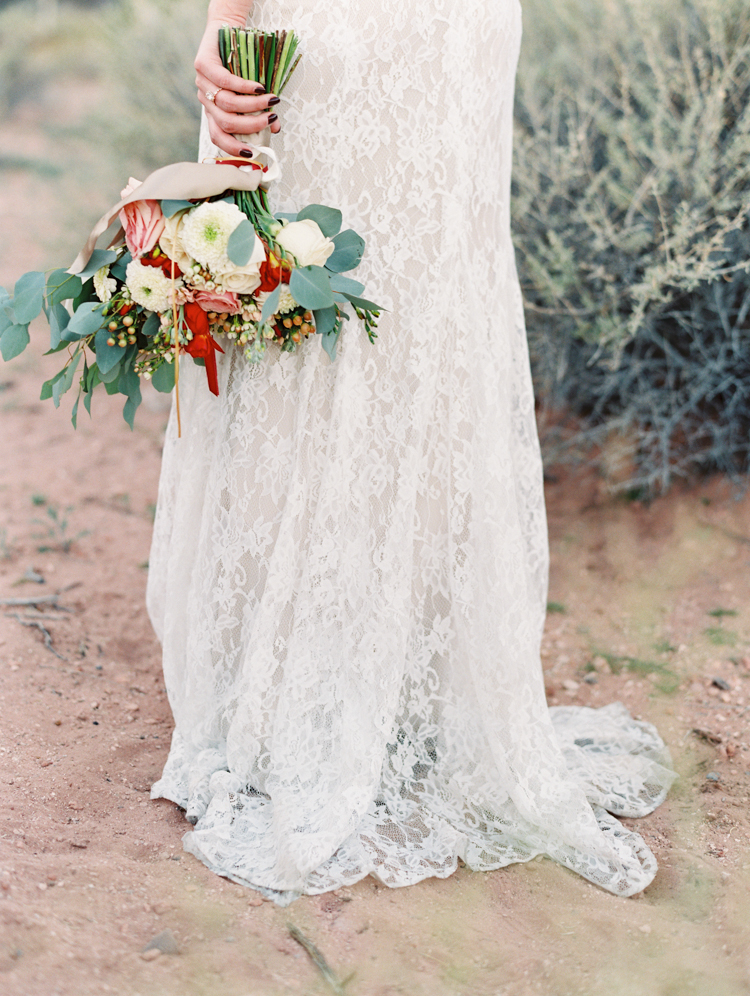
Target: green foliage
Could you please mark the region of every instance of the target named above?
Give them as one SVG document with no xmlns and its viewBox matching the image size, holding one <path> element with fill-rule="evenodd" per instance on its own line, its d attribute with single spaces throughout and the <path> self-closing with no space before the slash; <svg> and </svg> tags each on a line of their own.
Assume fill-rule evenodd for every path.
<svg viewBox="0 0 750 996">
<path fill-rule="evenodd" d="M 674 476 L 712 469 L 743 473 L 750 465 L 750 243 L 750 6 L 743 0 L 587 0 L 525 0 L 526 36 L 517 87 L 514 192 L 514 229 L 536 384 L 544 406 L 571 409 L 578 421 L 575 445 L 599 443 L 613 430 L 634 437 L 634 470 L 619 486 L 653 491 L 666 488 Z M 548 459 L 560 455 L 553 438 L 545 439 Z"/>
<path fill-rule="evenodd" d="M 667 694 L 675 693 L 680 684 L 680 678 L 674 671 L 663 664 L 658 662 L 649 661 L 625 655 L 612 654 L 601 650 L 596 650 L 594 655 L 604 658 L 614 674 L 618 674 L 624 671 L 642 674 L 651 674 L 657 676 L 657 689 Z"/>
<path fill-rule="evenodd" d="M 46 522 L 37 519 L 33 521 L 48 527 L 46 533 L 36 537 L 46 541 L 37 547 L 37 552 L 59 552 L 68 554 L 76 540 L 88 534 L 87 530 L 82 531 L 71 537 L 68 532 L 69 526 L 68 515 L 73 509 L 72 505 L 63 510 L 51 503 L 46 506 L 47 518 Z"/>
<path fill-rule="evenodd" d="M 737 634 L 722 627 L 709 627 L 704 631 L 710 642 L 715 645 L 720 646 L 734 646 L 737 642 Z"/>
</svg>

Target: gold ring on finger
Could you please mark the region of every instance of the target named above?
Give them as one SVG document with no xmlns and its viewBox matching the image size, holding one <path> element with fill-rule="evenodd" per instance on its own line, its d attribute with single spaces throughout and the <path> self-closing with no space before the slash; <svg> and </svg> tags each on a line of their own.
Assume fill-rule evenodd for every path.
<svg viewBox="0 0 750 996">
<path fill-rule="evenodd" d="M 209 102 L 214 103 L 216 97 L 221 90 L 225 88 L 220 87 L 214 91 L 209 90 L 205 92 L 205 96 Z"/>
</svg>

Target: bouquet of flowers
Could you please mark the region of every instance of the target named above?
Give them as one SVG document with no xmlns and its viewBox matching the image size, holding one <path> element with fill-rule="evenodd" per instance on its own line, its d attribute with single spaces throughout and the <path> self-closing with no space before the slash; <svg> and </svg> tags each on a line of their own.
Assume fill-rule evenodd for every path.
<svg viewBox="0 0 750 996">
<path fill-rule="evenodd" d="M 340 210 L 311 204 L 296 214 L 272 214 L 266 188 L 280 173 L 271 149 L 253 145 L 254 158 L 175 164 L 155 171 L 142 183 L 131 178 L 119 201 L 97 224 L 80 256 L 68 270 L 26 273 L 16 282 L 13 298 L 0 287 L 0 352 L 6 361 L 20 354 L 29 343 L 28 325 L 43 311 L 50 325 L 50 352 L 67 354 L 63 368 L 42 385 L 41 399 L 52 398 L 56 408 L 78 375 L 78 392 L 71 418 L 75 427 L 81 397 L 90 415 L 92 392 L 101 383 L 108 393 L 126 396 L 123 414 L 130 427 L 141 399 L 140 379 L 148 379 L 159 391 L 179 390 L 179 360 L 183 353 L 205 367 L 209 390 L 218 395 L 216 353 L 238 348 L 249 364 L 260 364 L 271 349 L 292 352 L 316 334 L 333 362 L 339 335 L 352 310 L 372 343 L 380 308 L 362 296 L 365 285 L 344 274 L 357 267 L 365 250 L 364 239 L 351 229 L 343 230 Z M 223 27 L 218 40 L 224 65 L 240 76 L 262 81 L 270 92 L 281 92 L 299 60 L 295 32 L 266 33 Z M 122 226 L 107 250 L 94 248 L 97 240 L 118 215 Z"/>
</svg>

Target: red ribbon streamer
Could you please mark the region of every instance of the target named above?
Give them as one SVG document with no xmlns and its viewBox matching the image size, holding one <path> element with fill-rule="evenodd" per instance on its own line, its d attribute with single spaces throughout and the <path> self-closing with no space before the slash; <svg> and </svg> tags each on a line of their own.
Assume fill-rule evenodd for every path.
<svg viewBox="0 0 750 996">
<path fill-rule="evenodd" d="M 211 335 L 209 329 L 209 322 L 207 314 L 199 305 L 193 302 L 189 302 L 184 305 L 184 315 L 186 324 L 193 334 L 193 339 L 182 349 L 194 358 L 204 358 L 209 390 L 215 395 L 219 396 L 219 391 L 216 358 L 216 351 L 225 352 Z"/>
</svg>

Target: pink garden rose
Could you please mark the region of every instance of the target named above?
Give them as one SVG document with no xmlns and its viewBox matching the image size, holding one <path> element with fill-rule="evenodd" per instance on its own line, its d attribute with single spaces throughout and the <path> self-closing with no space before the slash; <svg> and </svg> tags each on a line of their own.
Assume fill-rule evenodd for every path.
<svg viewBox="0 0 750 996">
<path fill-rule="evenodd" d="M 142 200 L 125 205 L 119 213 L 119 217 L 125 232 L 126 244 L 133 257 L 137 258 L 152 250 L 156 244 L 164 228 L 165 221 L 158 200 Z M 123 198 L 137 189 L 141 182 L 131 177 L 127 186 L 120 194 Z"/>
<path fill-rule="evenodd" d="M 242 305 L 237 294 L 230 291 L 225 291 L 221 293 L 212 292 L 207 290 L 199 290 L 194 292 L 194 299 L 204 311 L 220 313 L 237 314 L 242 311 Z"/>
</svg>

